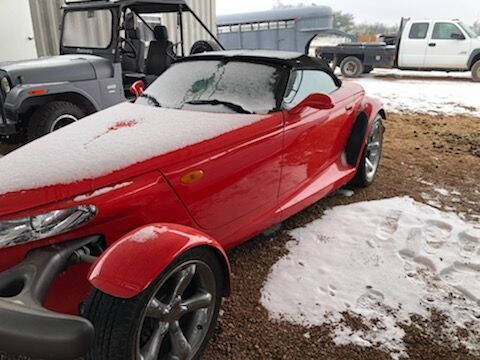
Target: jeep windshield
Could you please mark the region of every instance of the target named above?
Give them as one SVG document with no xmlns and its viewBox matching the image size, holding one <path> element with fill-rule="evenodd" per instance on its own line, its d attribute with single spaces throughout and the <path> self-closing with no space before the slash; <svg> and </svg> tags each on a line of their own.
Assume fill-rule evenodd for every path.
<svg viewBox="0 0 480 360">
<path fill-rule="evenodd" d="M 176 109 L 207 112 L 228 113 L 266 114 L 277 110 L 282 88 L 284 70 L 278 67 L 250 62 L 206 60 L 191 60 L 175 64 L 159 77 L 146 91 L 143 97 L 138 99 L 137 103 Z"/>
<path fill-rule="evenodd" d="M 107 9 L 72 11 L 66 12 L 64 19 L 62 45 L 65 47 L 92 49 L 105 49 L 110 46 L 112 39 L 113 16 L 111 11 Z"/>
</svg>

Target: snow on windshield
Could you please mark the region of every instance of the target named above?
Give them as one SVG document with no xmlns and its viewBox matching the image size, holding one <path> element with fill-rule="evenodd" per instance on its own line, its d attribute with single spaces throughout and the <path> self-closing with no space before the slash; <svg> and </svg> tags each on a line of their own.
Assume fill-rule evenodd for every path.
<svg viewBox="0 0 480 360">
<path fill-rule="evenodd" d="M 167 71 L 145 91 L 156 98 L 163 107 L 180 109 L 192 102 L 206 102 L 214 100 L 231 103 L 240 107 L 247 112 L 259 114 L 267 114 L 276 108 L 275 92 L 280 76 L 279 70 L 275 67 L 258 64 L 232 61 L 227 63 L 218 61 L 191 61 L 175 65 Z M 146 102 L 142 98 L 139 102 Z"/>
<path fill-rule="evenodd" d="M 27 145 L 0 159 L 0 194 L 49 186 L 59 184 L 68 184 L 87 179 L 93 179 L 128 167 L 134 164 L 207 140 L 260 121 L 262 117 L 255 115 L 221 114 L 173 110 L 135 104 L 124 103 L 93 115 Z"/>
</svg>

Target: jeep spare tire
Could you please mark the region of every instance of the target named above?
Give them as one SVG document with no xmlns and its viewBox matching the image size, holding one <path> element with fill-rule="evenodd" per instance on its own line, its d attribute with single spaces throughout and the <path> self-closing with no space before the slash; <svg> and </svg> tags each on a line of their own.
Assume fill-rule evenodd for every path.
<svg viewBox="0 0 480 360">
<path fill-rule="evenodd" d="M 198 54 L 206 52 L 220 51 L 222 50 L 220 46 L 215 42 L 213 41 L 202 40 L 195 42 L 192 47 L 190 53 L 190 55 Z"/>
<path fill-rule="evenodd" d="M 61 128 L 69 125 L 79 120 L 87 115 L 85 111 L 75 104 L 65 101 L 55 101 L 46 104 L 37 109 L 34 113 L 28 124 L 28 140 L 32 141 L 43 136 L 60 129 Z"/>
</svg>

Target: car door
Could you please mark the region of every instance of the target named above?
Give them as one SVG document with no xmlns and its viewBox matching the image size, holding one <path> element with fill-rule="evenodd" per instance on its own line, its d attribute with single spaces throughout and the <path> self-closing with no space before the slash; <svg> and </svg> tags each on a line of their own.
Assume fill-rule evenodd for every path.
<svg viewBox="0 0 480 360">
<path fill-rule="evenodd" d="M 299 70 L 292 72 L 284 101 L 285 112 L 285 134 L 284 157 L 282 163 L 282 177 L 280 187 L 280 196 L 287 195 L 298 191 L 301 187 L 317 177 L 333 162 L 333 149 L 344 124 L 353 108 L 353 104 L 347 99 L 339 101 L 332 110 L 320 110 L 307 107 L 297 114 L 292 114 L 287 111 L 294 107 L 311 94 L 316 93 L 330 94 L 333 98 L 338 87 L 332 77 L 324 71 L 318 70 Z"/>
<path fill-rule="evenodd" d="M 428 45 L 427 35 L 430 27 L 430 22 L 414 22 L 406 30 L 401 42 L 399 54 L 399 66 L 402 68 L 423 68 L 425 65 L 425 58 Z"/>
<path fill-rule="evenodd" d="M 198 225 L 205 230 L 215 230 L 237 221 L 244 223 L 245 216 L 252 217 L 269 209 L 273 209 L 277 201 L 280 178 L 283 143 L 283 116 L 281 111 L 266 115 L 244 115 L 248 117 L 258 117 L 258 121 L 248 126 L 223 135 L 215 139 L 194 146 L 189 149 L 191 157 L 186 160 L 164 169 L 164 173 Z M 229 115 L 225 114 L 226 122 Z"/>
<path fill-rule="evenodd" d="M 431 37 L 428 43 L 425 64 L 427 68 L 450 69 L 467 69 L 468 56 L 470 49 L 470 42 L 458 25 L 453 22 L 436 22 L 434 25 Z"/>
</svg>

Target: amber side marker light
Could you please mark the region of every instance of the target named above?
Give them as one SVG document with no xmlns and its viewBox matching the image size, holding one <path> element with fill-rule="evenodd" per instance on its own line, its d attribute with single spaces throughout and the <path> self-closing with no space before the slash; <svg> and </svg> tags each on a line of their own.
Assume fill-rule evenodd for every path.
<svg viewBox="0 0 480 360">
<path fill-rule="evenodd" d="M 29 95 L 32 96 L 44 95 L 48 92 L 44 89 L 34 89 L 36 90 L 31 90 L 29 91 Z"/>
<path fill-rule="evenodd" d="M 185 185 L 188 185 L 193 184 L 200 180 L 204 177 L 204 171 L 202 170 L 195 170 L 197 171 L 193 171 L 186 174 L 181 177 L 181 183 Z"/>
</svg>

